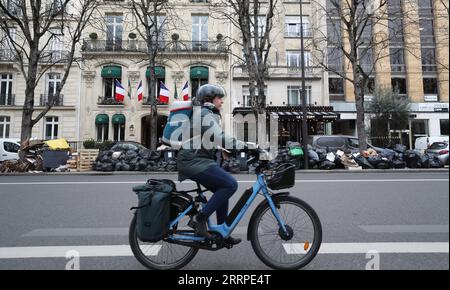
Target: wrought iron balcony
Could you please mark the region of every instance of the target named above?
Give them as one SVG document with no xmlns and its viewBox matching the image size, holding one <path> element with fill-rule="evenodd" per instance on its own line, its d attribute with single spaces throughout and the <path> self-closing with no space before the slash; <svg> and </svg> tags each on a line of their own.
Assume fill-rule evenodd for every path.
<svg viewBox="0 0 450 290">
<path fill-rule="evenodd" d="M 15 106 L 15 95 L 13 94 L 0 94 L 0 106 Z"/>
<path fill-rule="evenodd" d="M 148 96 L 144 96 L 142 104 L 145 105 L 151 106 L 149 105 L 151 105 L 151 101 L 149 97 Z M 160 106 L 167 106 L 168 104 L 160 102 L 157 98 L 156 101 L 155 99 L 157 105 Z"/>
<path fill-rule="evenodd" d="M 40 62 L 45 63 L 64 63 L 68 61 L 69 51 L 61 50 L 50 50 L 46 51 L 43 51 L 42 56 L 41 54 Z"/>
<path fill-rule="evenodd" d="M 225 41 L 173 41 L 169 42 L 161 41 L 153 43 L 161 52 L 210 52 L 221 53 L 229 51 Z M 148 53 L 149 49 L 146 41 L 129 40 L 124 41 L 118 40 L 111 41 L 109 40 L 94 40 L 85 40 L 81 49 L 85 52 L 135 52 Z"/>
<path fill-rule="evenodd" d="M 116 101 L 113 97 L 109 96 L 99 96 L 98 99 L 97 104 L 100 105 L 105 105 L 120 106 L 124 104 L 121 102 Z"/>
<path fill-rule="evenodd" d="M 0 49 L 0 61 L 5 62 L 14 62 L 18 60 L 18 57 L 16 51 L 9 49 Z"/>
<path fill-rule="evenodd" d="M 64 97 L 61 93 L 57 99 L 56 98 L 55 100 L 56 96 L 52 94 L 41 94 L 40 97 L 40 106 L 47 106 L 47 104 L 49 104 L 53 106 L 64 106 L 64 102 L 63 101 Z"/>
</svg>

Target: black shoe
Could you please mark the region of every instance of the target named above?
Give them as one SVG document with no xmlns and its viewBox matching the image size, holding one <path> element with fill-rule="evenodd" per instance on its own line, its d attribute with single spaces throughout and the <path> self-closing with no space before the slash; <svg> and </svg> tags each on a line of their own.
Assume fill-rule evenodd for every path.
<svg viewBox="0 0 450 290">
<path fill-rule="evenodd" d="M 208 239 L 212 239 L 214 237 L 210 234 L 209 234 L 207 226 L 207 216 L 201 213 L 199 213 L 195 216 L 194 216 L 193 220 L 195 224 L 194 225 L 195 233 Z"/>
<path fill-rule="evenodd" d="M 230 236 L 229 237 L 224 239 L 224 242 L 227 244 L 234 245 L 239 244 L 242 240 L 238 238 L 234 238 Z"/>
</svg>

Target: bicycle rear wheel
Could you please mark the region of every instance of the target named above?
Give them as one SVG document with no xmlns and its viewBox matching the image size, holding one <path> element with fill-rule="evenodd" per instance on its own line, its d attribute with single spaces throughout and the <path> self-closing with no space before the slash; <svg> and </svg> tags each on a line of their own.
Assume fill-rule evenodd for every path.
<svg viewBox="0 0 450 290">
<path fill-rule="evenodd" d="M 136 229 L 136 216 L 135 214 L 130 224 L 129 235 L 129 241 L 132 252 L 138 261 L 147 268 L 157 270 L 173 270 L 182 268 L 192 260 L 198 252 L 198 248 L 190 247 L 167 242 L 163 239 L 155 243 L 142 242 L 137 236 Z M 186 227 L 190 216 L 185 216 L 175 227 L 179 229 Z M 172 203 L 171 211 L 177 210 L 179 214 L 182 211 L 182 205 Z"/>
<path fill-rule="evenodd" d="M 277 206 L 277 210 L 283 219 L 288 230 L 288 234 L 283 232 L 271 210 L 269 204 L 265 201 L 255 212 L 250 223 L 250 238 L 253 249 L 262 262 L 271 268 L 278 269 L 292 270 L 301 268 L 307 265 L 316 255 L 320 247 L 322 236 L 322 232 L 320 220 L 314 210 L 305 202 L 297 198 L 288 196 L 283 196 L 275 199 L 274 202 Z"/>
</svg>

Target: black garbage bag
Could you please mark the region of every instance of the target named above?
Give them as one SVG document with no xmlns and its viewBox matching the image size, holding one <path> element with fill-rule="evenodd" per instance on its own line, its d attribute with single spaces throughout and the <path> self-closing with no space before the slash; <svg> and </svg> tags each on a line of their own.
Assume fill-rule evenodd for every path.
<svg viewBox="0 0 450 290">
<path fill-rule="evenodd" d="M 430 168 L 430 156 L 428 154 L 424 154 L 424 155 L 420 157 L 420 161 L 418 167 L 423 168 Z"/>
<path fill-rule="evenodd" d="M 315 151 L 310 149 L 309 151 L 308 149 L 308 157 L 310 161 L 316 161 L 316 162 L 320 160 L 319 157 L 319 155 Z"/>
<path fill-rule="evenodd" d="M 377 167 L 378 164 L 383 162 L 382 157 L 380 156 L 371 156 L 373 157 L 368 157 L 367 160 L 374 168 L 378 168 Z"/>
<path fill-rule="evenodd" d="M 132 150 L 127 150 L 125 156 L 126 154 L 126 159 L 129 160 L 131 160 L 137 157 L 138 155 L 136 151 Z"/>
<path fill-rule="evenodd" d="M 138 164 L 139 171 L 145 171 L 145 170 L 147 167 L 147 162 L 143 159 L 141 159 Z"/>
<path fill-rule="evenodd" d="M 379 169 L 389 169 L 393 166 L 391 166 L 391 162 L 385 158 L 382 158 L 380 162 L 377 163 L 376 168 Z"/>
<path fill-rule="evenodd" d="M 152 151 L 148 149 L 144 149 L 140 150 L 138 155 L 143 159 L 149 160 L 152 154 Z"/>
<path fill-rule="evenodd" d="M 340 156 L 336 154 L 335 157 L 335 162 L 334 160 L 335 168 L 333 169 L 345 169 L 345 165 L 343 164 Z"/>
<path fill-rule="evenodd" d="M 394 160 L 395 156 L 395 152 L 393 151 L 384 150 L 379 153 L 379 156 L 386 158 L 391 162 Z"/>
<path fill-rule="evenodd" d="M 112 163 L 103 163 L 102 166 L 102 170 L 100 171 L 108 172 L 112 172 L 114 169 Z"/>
<path fill-rule="evenodd" d="M 360 154 L 356 157 L 354 157 L 354 159 L 357 163 L 360 166 L 364 169 L 374 169 L 374 167 L 365 157 Z"/>
<path fill-rule="evenodd" d="M 315 153 L 316 152 L 318 156 L 320 161 L 324 160 L 325 158 L 326 160 L 327 151 L 324 149 L 315 149 Z"/>
<path fill-rule="evenodd" d="M 417 168 L 419 164 L 420 158 L 419 154 L 416 152 L 412 150 L 409 150 L 405 152 L 404 157 L 404 161 L 406 162 L 406 166 L 409 168 Z"/>
<path fill-rule="evenodd" d="M 394 151 L 398 153 L 404 153 L 406 152 L 406 148 L 408 148 L 404 145 L 400 144 L 396 144 L 394 147 Z"/>
<path fill-rule="evenodd" d="M 232 173 L 239 173 L 240 171 L 240 162 L 237 160 L 233 158 L 230 160 L 229 167 L 229 172 Z"/>
<path fill-rule="evenodd" d="M 401 169 L 406 167 L 406 162 L 398 159 L 394 160 L 392 163 L 392 167 L 397 169 Z"/>
<path fill-rule="evenodd" d="M 224 170 L 228 171 L 229 169 L 229 164 L 230 160 L 228 159 L 226 159 L 222 161 L 222 165 L 221 166 Z"/>
<path fill-rule="evenodd" d="M 114 171 L 121 171 L 122 169 L 122 163 L 121 162 L 117 162 L 114 166 Z"/>
<path fill-rule="evenodd" d="M 125 163 L 123 163 L 122 166 L 122 171 L 131 171 L 130 166 L 129 164 Z"/>
<path fill-rule="evenodd" d="M 437 156 L 432 156 L 434 157 L 430 158 L 429 164 L 429 168 L 440 168 L 444 167 L 444 163 L 440 160 L 439 159 Z"/>
<path fill-rule="evenodd" d="M 336 165 L 335 164 L 335 163 L 328 160 L 325 160 L 321 162 L 319 166 L 319 169 L 324 170 L 329 170 L 334 169 Z"/>
<path fill-rule="evenodd" d="M 155 161 L 159 161 L 159 160 L 161 157 L 161 152 L 159 151 L 151 151 L 151 153 L 149 159 Z"/>
<path fill-rule="evenodd" d="M 396 152 L 394 156 L 394 160 L 397 160 L 404 161 L 404 153 L 400 153 Z"/>
</svg>

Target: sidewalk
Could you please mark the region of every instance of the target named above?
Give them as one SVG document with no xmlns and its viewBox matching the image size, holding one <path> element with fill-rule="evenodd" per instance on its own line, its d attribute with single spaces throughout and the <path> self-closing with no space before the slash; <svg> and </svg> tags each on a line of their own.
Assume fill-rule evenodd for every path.
<svg viewBox="0 0 450 290">
<path fill-rule="evenodd" d="M 374 169 L 352 170 L 341 169 L 325 170 L 314 169 L 312 170 L 297 170 L 296 174 L 324 173 L 328 174 L 337 173 L 372 173 L 376 172 L 387 173 L 422 173 L 445 172 L 449 173 L 449 167 L 448 165 L 443 168 L 421 168 L 413 169 L 409 168 L 401 169 Z M 0 173 L 0 176 L 19 176 L 62 175 L 86 175 L 88 176 L 115 175 L 177 175 L 177 172 L 167 172 L 153 171 L 149 172 L 133 171 L 104 172 L 95 171 L 86 171 L 82 172 L 43 172 L 33 173 L 29 172 L 23 173 Z M 235 175 L 253 175 L 245 171 L 240 172 L 242 173 L 232 174 Z"/>
</svg>

